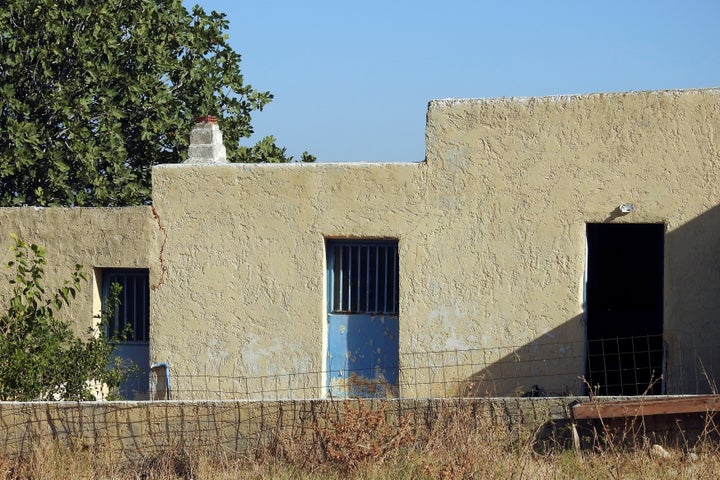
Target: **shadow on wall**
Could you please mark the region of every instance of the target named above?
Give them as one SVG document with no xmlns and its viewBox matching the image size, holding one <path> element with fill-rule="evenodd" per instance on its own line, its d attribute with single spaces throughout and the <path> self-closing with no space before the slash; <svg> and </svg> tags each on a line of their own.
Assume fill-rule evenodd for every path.
<svg viewBox="0 0 720 480">
<path fill-rule="evenodd" d="M 720 206 L 716 206 L 669 233 L 666 239 L 665 325 L 664 334 L 668 348 L 667 357 L 667 393 L 717 393 L 717 385 L 720 380 Z"/>
<path fill-rule="evenodd" d="M 489 366 L 475 372 L 459 385 L 457 395 L 474 397 L 497 396 L 549 396 L 578 395 L 583 392 L 583 384 L 581 379 L 584 369 L 584 328 L 582 316 L 578 315 L 556 328 L 525 345 L 517 347 L 500 347 L 481 350 L 484 358 L 479 360 Z"/>
<path fill-rule="evenodd" d="M 716 206 L 665 235 L 662 344 L 655 336 L 655 332 L 639 332 L 631 324 L 627 327 L 634 337 L 626 341 L 622 338 L 604 341 L 602 364 L 610 375 L 636 379 L 635 391 L 629 391 L 624 394 L 641 394 L 655 381 L 651 393 L 682 394 L 718 393 L 720 381 L 720 206 Z M 586 330 L 584 316 L 580 314 L 524 346 L 484 349 L 479 364 L 488 366 L 470 375 L 458 387 L 457 396 L 512 396 L 578 395 L 587 394 Z M 658 348 L 662 354 L 661 366 L 657 368 L 663 371 L 661 380 L 654 364 L 644 369 L 636 364 L 645 354 L 658 358 Z M 592 383 L 602 385 L 602 375 L 596 375 Z M 607 349 L 609 344 L 617 344 L 617 352 Z M 627 289 L 639 291 L 634 285 L 627 285 Z M 627 355 L 627 349 L 634 350 L 634 355 Z"/>
</svg>

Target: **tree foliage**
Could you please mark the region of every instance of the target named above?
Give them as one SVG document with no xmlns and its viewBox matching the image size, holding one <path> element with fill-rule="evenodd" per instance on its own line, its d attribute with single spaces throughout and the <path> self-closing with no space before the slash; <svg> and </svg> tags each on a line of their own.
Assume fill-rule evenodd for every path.
<svg viewBox="0 0 720 480">
<path fill-rule="evenodd" d="M 267 163 L 281 163 L 293 160 L 293 157 L 288 157 L 285 148 L 281 148 L 276 145 L 276 140 L 274 136 L 270 135 L 265 137 L 252 147 L 241 146 L 238 152 L 237 161 L 241 162 L 250 163 L 260 162 Z M 301 161 L 307 163 L 316 161 L 316 157 L 306 151 L 301 154 Z"/>
<path fill-rule="evenodd" d="M 217 115 L 223 133 L 230 161 L 291 161 L 269 136 L 256 147 L 240 147 L 239 140 L 252 134 L 250 112 L 262 109 L 273 97 L 246 84 L 239 69 L 240 57 L 227 43 L 228 23 L 223 13 L 207 13 L 197 5 L 189 13 L 178 0 L 6 0 L 0 10 L 0 205 L 124 206 L 149 202 L 152 165 L 181 162 L 186 154 L 193 119 L 199 115 Z M 274 153 L 265 157 L 255 155 L 270 150 Z"/>
<path fill-rule="evenodd" d="M 73 332 L 69 323 L 56 316 L 62 307 L 70 304 L 86 278 L 80 265 L 76 265 L 70 279 L 54 292 L 47 292 L 43 285 L 45 248 L 35 244 L 28 244 L 14 235 L 14 259 L 6 265 L 15 270 L 15 276 L 10 282 L 13 286 L 12 294 L 7 303 L 7 311 L 0 313 L 0 400 L 82 400 L 95 399 L 96 385 L 103 385 L 111 391 L 115 391 L 128 372 L 113 355 L 118 338 L 108 339 L 104 328 L 90 328 L 85 338 L 79 338 Z"/>
</svg>

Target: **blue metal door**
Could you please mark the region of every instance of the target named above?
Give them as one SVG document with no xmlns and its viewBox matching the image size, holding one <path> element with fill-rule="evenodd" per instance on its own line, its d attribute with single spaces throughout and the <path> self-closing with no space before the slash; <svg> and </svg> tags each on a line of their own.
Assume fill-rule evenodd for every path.
<svg viewBox="0 0 720 480">
<path fill-rule="evenodd" d="M 398 274 L 398 258 L 397 241 L 332 241 L 327 244 L 328 260 L 328 341 L 327 364 L 328 391 L 331 396 L 352 397 L 393 397 L 398 395 L 399 357 Z"/>
<path fill-rule="evenodd" d="M 398 374 L 398 317 L 387 315 L 355 315 L 329 314 L 328 319 L 329 337 L 327 362 L 329 374 L 329 391 L 332 396 L 362 397 L 380 397 L 397 396 Z"/>
</svg>

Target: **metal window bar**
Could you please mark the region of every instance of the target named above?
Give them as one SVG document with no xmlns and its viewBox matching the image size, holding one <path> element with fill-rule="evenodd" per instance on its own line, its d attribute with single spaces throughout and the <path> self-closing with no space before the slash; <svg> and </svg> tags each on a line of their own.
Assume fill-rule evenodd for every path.
<svg viewBox="0 0 720 480">
<path fill-rule="evenodd" d="M 344 311 L 344 302 L 343 293 L 346 291 L 344 287 L 346 279 L 343 253 L 343 249 L 339 246 L 335 246 L 333 250 L 333 269 L 332 271 L 334 276 L 333 289 L 331 293 L 334 299 L 332 304 L 334 311 Z"/>
<path fill-rule="evenodd" d="M 367 271 L 363 269 L 363 261 L 362 263 L 363 250 L 363 246 L 356 246 L 356 261 L 357 265 L 356 282 L 356 296 L 355 309 L 360 311 L 368 309 L 367 307 L 362 305 L 362 299 L 366 296 L 365 291 L 366 289 L 362 287 L 367 284 L 366 278 L 362 278 L 367 275 Z"/>
<path fill-rule="evenodd" d="M 391 283 L 392 287 L 392 304 L 395 306 L 399 306 L 398 290 L 399 284 L 398 279 L 399 273 L 398 254 L 394 254 L 392 261 L 392 266 L 393 278 Z M 396 311 L 399 307 L 394 307 Z"/>
<path fill-rule="evenodd" d="M 371 250 L 368 246 L 368 248 L 366 248 L 365 261 L 366 271 L 369 276 L 370 270 L 371 272 L 370 263 L 370 254 Z M 366 289 L 365 296 L 365 310 L 369 309 L 370 303 L 370 299 L 371 291 L 370 289 Z"/>
<path fill-rule="evenodd" d="M 388 271 L 388 253 L 387 249 L 382 249 L 383 253 L 384 265 L 384 270 L 385 274 L 382 278 L 383 282 L 383 290 L 382 288 L 383 296 L 383 305 L 382 312 L 388 312 L 388 303 L 387 305 L 389 285 L 387 281 L 389 272 Z"/>
<path fill-rule="evenodd" d="M 148 316 L 149 306 L 149 283 L 147 271 L 136 271 L 120 272 L 116 271 L 108 274 L 105 280 L 104 296 L 108 295 L 110 283 L 118 283 L 122 288 L 120 299 L 120 304 L 116 309 L 110 325 L 110 333 L 117 333 L 123 331 L 127 324 L 132 327 L 132 336 L 126 340 L 130 341 L 143 342 L 148 341 L 149 320 Z"/>
<path fill-rule="evenodd" d="M 348 280 L 347 289 L 347 298 L 348 296 L 347 308 L 344 310 L 353 311 L 352 304 L 353 297 L 352 296 L 352 284 L 353 272 L 352 251 L 352 247 L 349 247 L 346 252 L 348 256 L 348 272 L 347 276 Z"/>
<path fill-rule="evenodd" d="M 373 250 L 375 255 L 374 254 L 375 259 L 374 282 L 375 287 L 374 292 L 375 292 L 374 299 L 374 305 L 377 305 L 379 301 L 379 290 L 378 286 L 379 282 L 379 274 L 380 270 L 379 265 L 379 253 L 377 250 Z"/>
<path fill-rule="evenodd" d="M 396 315 L 398 311 L 398 254 L 397 243 L 371 241 L 367 242 L 350 241 L 352 242 L 338 242 L 328 248 L 329 256 L 329 273 L 332 277 L 329 282 L 330 288 L 330 304 L 333 313 L 385 314 Z"/>
</svg>

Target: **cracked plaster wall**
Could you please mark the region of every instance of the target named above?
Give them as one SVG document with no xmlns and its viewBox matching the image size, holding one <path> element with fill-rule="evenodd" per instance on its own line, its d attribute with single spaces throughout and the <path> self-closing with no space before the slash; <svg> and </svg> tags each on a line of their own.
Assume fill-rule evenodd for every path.
<svg viewBox="0 0 720 480">
<path fill-rule="evenodd" d="M 538 363 L 523 381 L 532 382 L 533 375 L 549 379 L 548 390 L 578 390 L 577 375 L 582 374 L 582 309 L 586 222 L 657 222 L 666 224 L 665 330 L 669 339 L 678 339 L 691 330 L 706 329 L 715 336 L 719 333 L 715 321 L 720 274 L 707 255 L 720 251 L 720 215 L 715 210 L 720 201 L 719 164 L 720 90 L 693 90 L 585 95 L 547 98 L 431 101 L 427 111 L 427 162 L 416 164 L 297 164 L 163 165 L 153 170 L 153 198 L 167 232 L 165 282 L 152 296 L 152 360 L 169 362 L 177 376 L 196 374 L 251 376 L 317 372 L 292 378 L 298 388 L 289 396 L 310 397 L 321 395 L 326 336 L 325 238 L 398 238 L 400 253 L 400 350 L 407 381 L 416 387 L 403 395 L 436 395 L 427 376 L 431 370 L 414 370 L 403 355 L 414 352 L 518 346 L 507 358 L 525 355 L 537 342 L 554 344 L 567 373 L 550 379 L 559 363 Z M 638 210 L 622 218 L 612 213 L 623 202 L 633 202 Z M 469 367 L 453 371 L 458 380 L 479 373 Z M 514 385 L 502 385 L 493 393 L 507 393 Z M 272 395 L 272 386 L 257 386 Z"/>
<path fill-rule="evenodd" d="M 719 90 L 687 90 L 519 99 L 441 100 L 429 103 L 427 131 L 427 162 L 415 164 L 164 165 L 153 170 L 153 199 L 164 230 L 160 230 L 149 206 L 118 209 L 0 208 L 0 230 L 8 246 L 10 231 L 48 248 L 47 286 L 59 285 L 76 262 L 89 267 L 149 267 L 153 284 L 161 283 L 151 296 L 151 361 L 170 363 L 173 387 L 193 389 L 199 398 L 214 390 L 309 398 L 322 395 L 326 335 L 325 238 L 398 238 L 400 253 L 400 350 L 404 396 L 430 396 L 448 392 L 447 382 L 478 378 L 483 360 L 470 356 L 475 367 L 451 368 L 438 379 L 435 360 L 411 353 L 505 347 L 497 350 L 497 365 L 554 354 L 556 361 L 538 361 L 511 382 L 495 384 L 491 393 L 509 393 L 543 379 L 547 391 L 578 391 L 577 375 L 582 373 L 585 226 L 587 222 L 656 222 L 666 224 L 664 333 L 668 344 L 668 393 L 685 392 L 697 386 L 697 346 L 707 353 L 702 368 L 720 364 L 714 345 L 720 340 L 717 313 L 720 309 L 720 209 Z M 93 320 L 92 278 L 68 314 L 82 332 Z M 210 386 L 204 375 L 255 377 L 298 374 L 260 382 L 220 380 Z M 621 217 L 612 212 L 625 201 L 636 204 L 636 212 Z M 457 356 L 440 356 L 437 365 L 457 360 Z M 11 259 L 6 248 L 1 263 Z M 542 350 L 551 343 L 557 351 Z M 161 282 L 161 264 L 167 268 Z"/>
</svg>

